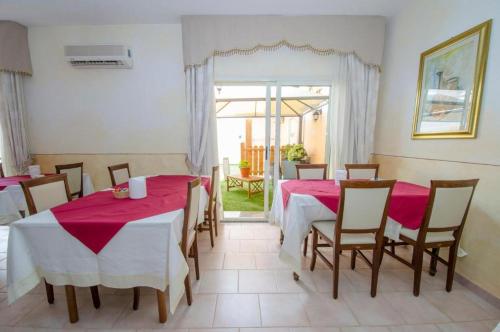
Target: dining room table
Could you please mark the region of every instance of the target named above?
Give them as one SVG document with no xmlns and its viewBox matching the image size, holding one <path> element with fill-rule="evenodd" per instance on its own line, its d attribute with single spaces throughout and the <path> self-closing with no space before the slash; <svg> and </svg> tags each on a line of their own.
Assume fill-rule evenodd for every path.
<svg viewBox="0 0 500 332">
<path fill-rule="evenodd" d="M 103 190 L 14 222 L 10 226 L 7 263 L 7 280 L 8 302 L 13 303 L 39 284 L 43 278 L 50 284 L 57 286 L 67 285 L 85 287 L 100 285 L 113 288 L 130 288 L 142 286 L 164 291 L 168 288 L 170 312 L 173 314 L 184 292 L 184 280 L 189 270 L 188 265 L 179 245 L 181 241 L 185 206 L 187 201 L 187 183 L 197 177 L 186 175 L 160 175 L 146 177 L 147 197 L 140 199 L 118 199 L 113 196 L 113 187 Z M 202 189 L 200 193 L 199 207 L 203 212 L 207 204 L 210 190 L 210 177 L 201 177 Z M 127 183 L 116 187 L 128 187 Z"/>
<path fill-rule="evenodd" d="M 283 233 L 283 241 L 279 255 L 280 259 L 291 267 L 296 275 L 300 274 L 302 257 L 301 250 L 301 245 L 310 232 L 313 221 L 335 220 L 340 197 L 340 189 L 339 182 L 334 180 L 279 180 L 274 193 L 269 222 L 280 226 Z M 397 181 L 392 192 L 385 232 L 385 236 L 392 240 L 397 241 L 402 227 L 418 230 L 424 217 L 430 192 L 428 187 L 402 181 Z"/>
<path fill-rule="evenodd" d="M 11 176 L 0 178 L 0 225 L 8 224 L 23 217 L 29 215 L 25 197 L 20 182 L 28 180 L 32 178 L 30 175 L 18 175 L 16 176 Z M 91 177 L 87 173 L 83 173 L 83 195 L 85 196 L 94 192 L 94 188 Z M 49 173 L 44 175 L 50 175 Z"/>
</svg>

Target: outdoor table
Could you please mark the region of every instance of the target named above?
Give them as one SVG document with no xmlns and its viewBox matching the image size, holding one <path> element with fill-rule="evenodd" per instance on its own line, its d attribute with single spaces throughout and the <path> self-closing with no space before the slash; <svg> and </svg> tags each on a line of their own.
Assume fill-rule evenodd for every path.
<svg viewBox="0 0 500 332">
<path fill-rule="evenodd" d="M 264 178 L 259 176 L 255 176 L 243 177 L 239 175 L 227 175 L 226 178 L 227 191 L 230 191 L 230 188 L 233 188 L 237 187 L 245 189 L 244 187 L 244 183 L 247 183 L 248 198 L 251 198 L 252 195 L 258 193 L 263 192 L 264 182 Z"/>
</svg>

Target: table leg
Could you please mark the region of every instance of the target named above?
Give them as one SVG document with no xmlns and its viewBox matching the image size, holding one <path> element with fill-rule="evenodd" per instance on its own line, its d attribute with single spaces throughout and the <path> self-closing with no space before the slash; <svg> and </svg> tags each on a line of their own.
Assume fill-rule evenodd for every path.
<svg viewBox="0 0 500 332">
<path fill-rule="evenodd" d="M 69 319 L 71 323 L 76 323 L 79 319 L 78 315 L 78 311 L 74 286 L 68 285 L 65 286 L 65 290 L 67 305 L 68 309 Z"/>
<path fill-rule="evenodd" d="M 158 306 L 159 318 L 159 322 L 164 324 L 167 320 L 167 307 L 165 294 L 163 291 L 157 290 L 156 289 Z"/>
</svg>

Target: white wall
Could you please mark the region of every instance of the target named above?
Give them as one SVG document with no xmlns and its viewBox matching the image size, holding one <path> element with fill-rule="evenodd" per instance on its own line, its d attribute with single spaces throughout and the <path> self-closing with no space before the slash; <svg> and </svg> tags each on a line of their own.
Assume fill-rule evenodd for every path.
<svg viewBox="0 0 500 332">
<path fill-rule="evenodd" d="M 96 153 L 100 154 L 123 153 L 185 153 L 187 149 L 187 117 L 185 109 L 184 79 L 182 53 L 182 37 L 180 24 L 163 24 L 157 25 L 75 26 L 29 27 L 29 43 L 33 65 L 33 76 L 26 80 L 26 99 L 31 146 L 33 154 Z M 125 44 L 132 48 L 135 66 L 131 69 L 75 69 L 65 62 L 63 46 L 70 44 L 92 44 L 96 43 Z"/>
<path fill-rule="evenodd" d="M 411 2 L 402 12 L 388 22 L 386 34 L 386 45 L 382 70 L 382 79 L 376 130 L 374 160 L 381 163 L 381 177 L 386 178 L 396 178 L 428 185 L 431 179 L 455 179 L 480 178 L 460 245 L 470 254 L 458 260 L 457 271 L 464 276 L 500 298 L 500 285 L 498 276 L 500 272 L 500 209 L 498 191 L 500 184 L 500 75 L 500 2 L 495 0 L 420 0 Z M 411 136 L 420 53 L 492 17 L 493 23 L 477 139 L 465 139 L 412 140 Z"/>
<path fill-rule="evenodd" d="M 500 138 L 500 113 L 498 108 L 500 104 L 500 74 L 500 2 L 495 0 L 477 0 L 472 3 L 468 0 L 425 0 L 411 2 L 410 6 L 387 23 L 386 45 L 382 70 L 382 81 L 376 135 L 376 153 L 483 163 L 500 164 L 500 152 L 498 145 Z M 420 53 L 470 28 L 493 17 L 493 26 L 479 123 L 477 139 L 451 140 L 412 140 L 411 135 Z"/>
</svg>

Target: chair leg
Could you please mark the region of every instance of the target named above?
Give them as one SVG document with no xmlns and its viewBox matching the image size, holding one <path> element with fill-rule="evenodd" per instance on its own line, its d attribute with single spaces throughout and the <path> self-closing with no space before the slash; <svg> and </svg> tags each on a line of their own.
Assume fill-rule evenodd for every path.
<svg viewBox="0 0 500 332">
<path fill-rule="evenodd" d="M 338 298 L 338 292 L 339 272 L 339 258 L 340 254 L 337 250 L 334 255 L 333 277 L 333 298 L 336 299 Z"/>
<path fill-rule="evenodd" d="M 351 269 L 354 270 L 355 268 L 356 259 L 357 255 L 357 251 L 356 250 L 352 250 L 351 253 Z"/>
<path fill-rule="evenodd" d="M 193 251 L 195 264 L 195 268 L 196 280 L 199 280 L 200 278 L 199 261 L 199 257 L 197 243 L 197 236 L 196 234 L 195 239 L 192 247 Z"/>
<path fill-rule="evenodd" d="M 69 285 L 65 285 L 65 290 L 67 305 L 68 310 L 69 320 L 72 323 L 76 323 L 79 319 L 78 315 L 78 311 L 74 286 Z"/>
<path fill-rule="evenodd" d="M 310 270 L 313 271 L 314 269 L 317 257 L 317 253 L 316 253 L 318 242 L 318 233 L 316 229 L 314 228 L 313 227 L 312 240 L 312 255 L 310 267 Z"/>
<path fill-rule="evenodd" d="M 54 294 L 53 285 L 50 284 L 45 281 L 45 285 L 47 297 L 47 300 L 49 304 L 53 304 L 54 302 Z"/>
<path fill-rule="evenodd" d="M 308 239 L 309 235 L 309 234 L 305 237 L 304 241 L 303 256 L 307 256 Z"/>
<path fill-rule="evenodd" d="M 159 322 L 164 324 L 167 320 L 167 306 L 165 294 L 163 291 L 157 290 L 156 289 L 157 297 L 158 308 L 159 318 Z"/>
<path fill-rule="evenodd" d="M 284 235 L 282 230 L 280 230 L 280 245 L 282 245 L 284 240 Z"/>
<path fill-rule="evenodd" d="M 413 257 L 412 261 L 413 263 L 412 264 L 414 268 L 414 283 L 413 292 L 414 296 L 419 296 L 420 288 L 421 277 L 423 261 L 423 248 L 418 247 L 414 247 Z"/>
<path fill-rule="evenodd" d="M 215 236 L 217 237 L 218 236 L 218 232 L 217 215 L 217 204 L 215 204 L 213 216 L 213 220 L 215 232 Z"/>
<path fill-rule="evenodd" d="M 214 232 L 213 227 L 212 216 L 209 216 L 208 223 L 210 238 L 211 246 L 213 249 L 214 245 Z"/>
<path fill-rule="evenodd" d="M 134 287 L 133 290 L 133 310 L 138 310 L 139 306 L 140 296 L 140 287 Z"/>
<path fill-rule="evenodd" d="M 439 248 L 432 248 L 432 254 L 430 263 L 429 274 L 434 277 L 437 271 L 437 261 L 438 263 L 437 257 L 439 254 Z"/>
<path fill-rule="evenodd" d="M 452 246 L 449 249 L 448 270 L 447 270 L 446 291 L 449 292 L 452 290 L 453 281 L 456 262 L 457 254 L 458 247 L 456 243 Z"/>
<path fill-rule="evenodd" d="M 191 305 L 192 303 L 192 297 L 191 284 L 189 274 L 188 274 L 185 279 L 184 281 L 186 294 L 187 301 L 188 305 Z"/>
<path fill-rule="evenodd" d="M 98 286 L 93 286 L 91 287 L 90 288 L 91 294 L 94 307 L 97 309 L 100 307 L 101 303 L 100 304 L 100 299 L 99 295 Z"/>
<path fill-rule="evenodd" d="M 379 269 L 381 261 L 380 259 L 381 253 L 380 254 L 381 249 L 377 248 L 375 248 L 373 252 L 372 267 L 371 289 L 371 297 L 375 297 L 377 292 Z M 382 249 L 383 251 L 383 246 Z"/>
</svg>

